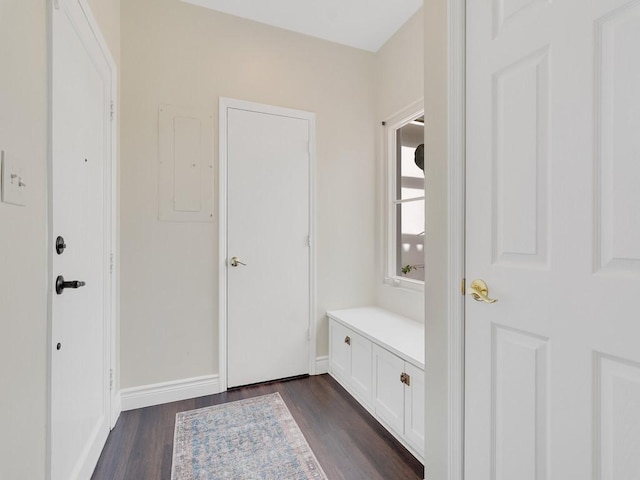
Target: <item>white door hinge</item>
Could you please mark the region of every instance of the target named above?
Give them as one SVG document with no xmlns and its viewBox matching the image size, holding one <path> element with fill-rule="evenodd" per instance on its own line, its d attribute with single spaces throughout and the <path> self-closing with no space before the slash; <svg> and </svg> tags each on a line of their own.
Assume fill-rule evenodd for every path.
<svg viewBox="0 0 640 480">
<path fill-rule="evenodd" d="M 114 265 L 114 255 L 112 252 L 110 255 L 109 269 L 110 267 L 110 273 L 113 273 Z"/>
<path fill-rule="evenodd" d="M 306 238 L 307 246 L 310 247 L 311 245 L 311 239 L 310 235 L 307 235 L 307 240 Z"/>
<path fill-rule="evenodd" d="M 307 340 L 310 341 L 311 339 L 310 329 L 308 329 L 307 332 Z"/>
<path fill-rule="evenodd" d="M 113 101 L 111 101 L 110 104 L 110 118 L 113 122 L 115 115 L 115 106 Z"/>
<path fill-rule="evenodd" d="M 110 391 L 113 390 L 113 369 L 110 369 L 109 372 L 109 389 Z"/>
</svg>

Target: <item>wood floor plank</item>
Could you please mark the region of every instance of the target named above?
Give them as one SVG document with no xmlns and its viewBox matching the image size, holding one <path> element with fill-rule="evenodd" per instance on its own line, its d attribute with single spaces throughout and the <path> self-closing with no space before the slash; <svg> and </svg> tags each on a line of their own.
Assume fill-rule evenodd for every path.
<svg viewBox="0 0 640 480">
<path fill-rule="evenodd" d="M 416 459 L 332 378 L 326 374 L 234 389 L 224 393 L 130 411 L 123 412 L 109 438 L 91 480 L 170 480 L 175 420 L 176 413 L 271 393 L 279 392 L 300 428 L 326 474 L 329 480 L 420 480 L 424 478 L 422 464 Z"/>
</svg>

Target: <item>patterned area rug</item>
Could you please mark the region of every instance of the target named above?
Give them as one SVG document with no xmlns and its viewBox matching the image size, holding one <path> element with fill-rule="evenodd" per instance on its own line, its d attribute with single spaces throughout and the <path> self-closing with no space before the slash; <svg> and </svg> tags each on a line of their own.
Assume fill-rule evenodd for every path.
<svg viewBox="0 0 640 480">
<path fill-rule="evenodd" d="M 176 414 L 172 471 L 172 480 L 316 480 L 328 480 L 284 402 L 278 393 L 261 396 Z"/>
</svg>

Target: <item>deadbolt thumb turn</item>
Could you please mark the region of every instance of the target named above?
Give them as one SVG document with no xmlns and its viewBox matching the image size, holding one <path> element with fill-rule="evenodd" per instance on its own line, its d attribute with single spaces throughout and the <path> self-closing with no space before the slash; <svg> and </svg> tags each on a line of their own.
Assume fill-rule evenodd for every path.
<svg viewBox="0 0 640 480">
<path fill-rule="evenodd" d="M 242 265 L 246 266 L 246 264 L 241 261 L 240 261 L 238 257 L 234 256 L 235 257 L 232 257 L 230 261 L 230 265 L 233 267 L 238 267 L 236 266 Z"/>
<path fill-rule="evenodd" d="M 69 288 L 77 289 L 86 285 L 85 281 L 65 281 L 63 276 L 58 276 L 56 280 L 55 288 L 58 295 L 63 293 L 64 289 Z"/>
<path fill-rule="evenodd" d="M 495 303 L 499 300 L 488 297 L 489 292 L 488 287 L 484 281 L 479 279 L 475 279 L 477 280 L 473 280 L 470 286 L 470 292 L 469 292 L 473 299 L 479 302 L 490 303 Z"/>
<path fill-rule="evenodd" d="M 62 236 L 58 236 L 55 243 L 55 248 L 58 255 L 60 255 L 63 253 L 67 246 L 63 237 Z"/>
</svg>

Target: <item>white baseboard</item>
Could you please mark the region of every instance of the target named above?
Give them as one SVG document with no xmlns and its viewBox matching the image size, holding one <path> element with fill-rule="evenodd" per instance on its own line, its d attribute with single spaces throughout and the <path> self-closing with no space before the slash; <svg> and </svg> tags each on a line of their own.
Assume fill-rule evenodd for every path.
<svg viewBox="0 0 640 480">
<path fill-rule="evenodd" d="M 219 375 L 218 374 L 147 385 L 122 389 L 116 397 L 117 403 L 112 416 L 112 420 L 114 424 L 121 411 L 125 411 L 193 398 L 220 393 Z M 328 356 L 316 357 L 316 375 L 325 374 L 329 371 Z"/>
<path fill-rule="evenodd" d="M 113 395 L 113 399 L 111 407 L 111 428 L 114 428 L 120 415 L 122 411 L 121 392 L 117 392 Z"/>
<path fill-rule="evenodd" d="M 316 358 L 316 375 L 318 375 L 325 374 L 329 372 L 329 363 L 328 356 L 322 356 Z"/>
<path fill-rule="evenodd" d="M 121 410 L 125 411 L 157 405 L 193 398 L 220 393 L 219 375 L 208 375 L 204 376 L 136 387 L 122 389 L 120 393 L 121 401 Z"/>
</svg>

